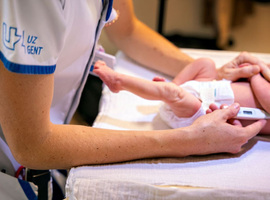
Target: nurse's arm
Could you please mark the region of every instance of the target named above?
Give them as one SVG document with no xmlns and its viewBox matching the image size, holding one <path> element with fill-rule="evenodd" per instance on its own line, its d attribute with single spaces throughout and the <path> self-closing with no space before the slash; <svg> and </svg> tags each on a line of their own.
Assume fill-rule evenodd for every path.
<svg viewBox="0 0 270 200">
<path fill-rule="evenodd" d="M 178 72 L 182 70 L 185 66 L 193 61 L 191 57 L 179 50 L 179 48 L 174 45 L 156 32 L 152 30 L 136 18 L 133 9 L 133 5 L 131 0 L 114 0 L 114 8 L 120 12 L 119 19 L 115 23 L 110 26 L 106 27 L 106 31 L 109 38 L 117 47 L 130 57 L 138 62 L 143 65 L 157 70 L 174 77 Z"/>
<path fill-rule="evenodd" d="M 71 125 L 56 125 L 51 122 L 49 113 L 53 95 L 54 75 L 31 75 L 19 74 L 8 71 L 0 60 L 0 122 L 7 142 L 15 159 L 22 165 L 34 169 L 39 169 L 68 168 L 81 165 L 103 163 L 109 163 L 136 159 L 140 158 L 175 155 L 182 156 L 186 155 L 187 151 L 191 152 L 187 144 L 191 142 L 186 131 L 182 130 L 183 136 L 180 141 L 176 146 L 174 137 L 178 137 L 180 131 L 170 130 L 144 132 L 146 131 L 123 131 L 99 129 L 85 126 Z"/>
</svg>

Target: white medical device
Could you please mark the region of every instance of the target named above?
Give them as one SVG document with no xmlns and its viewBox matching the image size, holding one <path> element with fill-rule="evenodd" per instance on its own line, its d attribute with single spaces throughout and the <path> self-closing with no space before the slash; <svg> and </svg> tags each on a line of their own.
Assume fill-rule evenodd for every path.
<svg viewBox="0 0 270 200">
<path fill-rule="evenodd" d="M 270 119 L 270 114 L 266 112 L 263 110 L 257 108 L 241 107 L 240 108 L 240 109 L 238 113 L 236 118 L 239 119 L 251 120 L 264 119 Z"/>
</svg>

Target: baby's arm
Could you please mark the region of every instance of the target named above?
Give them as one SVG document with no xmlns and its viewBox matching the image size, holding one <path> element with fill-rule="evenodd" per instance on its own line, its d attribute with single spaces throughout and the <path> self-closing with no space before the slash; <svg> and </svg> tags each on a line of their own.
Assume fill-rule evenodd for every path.
<svg viewBox="0 0 270 200">
<path fill-rule="evenodd" d="M 217 75 L 216 67 L 214 62 L 211 59 L 207 58 L 199 58 L 185 67 L 182 71 L 180 71 L 178 75 L 171 81 L 178 85 L 182 84 L 187 81 L 191 80 L 206 81 L 210 81 L 216 79 Z"/>
</svg>

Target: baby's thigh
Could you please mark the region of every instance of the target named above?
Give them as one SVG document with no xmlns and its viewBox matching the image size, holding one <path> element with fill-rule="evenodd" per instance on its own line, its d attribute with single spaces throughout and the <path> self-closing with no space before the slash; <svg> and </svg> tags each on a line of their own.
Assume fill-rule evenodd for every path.
<svg viewBox="0 0 270 200">
<path fill-rule="evenodd" d="M 235 100 L 233 100 L 241 105 L 239 106 L 246 107 L 251 107 L 253 108 L 260 107 L 260 106 L 251 88 L 249 83 L 247 82 L 235 82 L 230 84 L 234 93 L 234 96 Z"/>
</svg>

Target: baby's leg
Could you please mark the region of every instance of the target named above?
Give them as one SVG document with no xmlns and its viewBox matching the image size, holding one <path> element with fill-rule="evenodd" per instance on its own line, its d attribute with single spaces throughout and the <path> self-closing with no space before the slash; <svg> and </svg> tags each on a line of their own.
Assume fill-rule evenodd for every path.
<svg viewBox="0 0 270 200">
<path fill-rule="evenodd" d="M 173 80 L 172 82 L 173 82 L 178 85 L 179 85 L 187 81 L 191 80 L 206 81 L 210 81 L 215 79 L 217 75 L 216 67 L 214 62 L 210 59 L 206 58 L 199 58 L 190 64 L 185 67 Z"/>
<path fill-rule="evenodd" d="M 126 90 L 135 94 L 143 98 L 150 100 L 159 100 L 163 101 L 169 105 L 174 113 L 179 117 L 191 117 L 197 112 L 201 105 L 201 103 L 198 99 L 181 88 L 173 83 L 166 82 L 160 81 L 151 81 L 138 78 L 118 73 L 107 67 L 104 62 L 97 62 L 94 67 L 94 71 L 113 92 L 118 92 L 121 90 Z"/>
<path fill-rule="evenodd" d="M 123 74 L 118 73 L 109 68 L 104 62 L 100 61 L 99 61 L 95 64 L 93 72 L 97 74 L 102 80 L 110 89 L 113 92 L 118 92 L 121 90 L 125 90 L 133 93 L 143 98 L 150 100 L 161 100 L 163 101 L 168 99 L 166 98 L 172 98 L 174 97 L 170 97 L 176 93 L 178 94 L 179 87 L 172 83 L 168 83 L 163 81 L 152 81 L 139 78 Z"/>
<path fill-rule="evenodd" d="M 258 74 L 251 77 L 250 80 L 251 87 L 258 101 L 263 108 L 263 109 L 269 113 L 270 113 L 270 83 L 259 74 Z"/>
<path fill-rule="evenodd" d="M 231 85 L 232 89 L 234 93 L 234 101 L 240 104 L 241 107 L 261 108 L 261 107 L 259 103 L 256 98 L 256 97 L 253 92 L 251 86 L 249 82 L 232 82 Z"/>
</svg>

